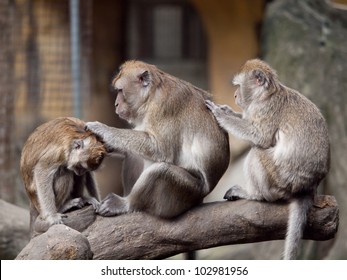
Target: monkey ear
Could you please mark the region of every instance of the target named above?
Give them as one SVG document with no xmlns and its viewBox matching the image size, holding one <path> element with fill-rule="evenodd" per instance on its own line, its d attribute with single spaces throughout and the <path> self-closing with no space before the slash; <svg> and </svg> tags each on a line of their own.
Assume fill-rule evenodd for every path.
<svg viewBox="0 0 347 280">
<path fill-rule="evenodd" d="M 150 75 L 148 71 L 147 70 L 145 71 L 141 74 L 138 76 L 139 80 L 142 84 L 145 88 L 146 87 L 149 85 L 150 81 Z"/>
<path fill-rule="evenodd" d="M 256 82 L 257 85 L 259 86 L 263 86 L 267 87 L 269 81 L 268 81 L 267 77 L 263 71 L 257 69 L 253 71 L 253 77 L 255 78 Z"/>
<path fill-rule="evenodd" d="M 82 149 L 84 148 L 84 144 L 83 139 L 75 139 L 77 140 L 73 140 L 73 145 L 72 143 L 73 149 Z"/>
</svg>

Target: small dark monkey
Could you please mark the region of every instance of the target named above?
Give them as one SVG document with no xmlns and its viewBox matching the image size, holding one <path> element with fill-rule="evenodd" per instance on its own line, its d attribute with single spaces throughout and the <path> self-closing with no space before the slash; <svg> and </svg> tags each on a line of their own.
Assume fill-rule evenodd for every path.
<svg viewBox="0 0 347 280">
<path fill-rule="evenodd" d="M 204 100 L 210 97 L 208 93 L 184 81 L 163 72 L 154 66 L 138 61 L 130 61 L 123 64 L 119 73 L 111 83 L 117 92 L 115 104 L 116 113 L 131 124 L 135 129 L 121 129 L 109 127 L 98 122 L 87 122 L 87 128 L 102 138 L 105 143 L 117 152 L 126 153 L 126 161 L 136 162 L 136 171 L 124 169 L 125 193 L 127 197 L 120 197 L 115 194 L 109 194 L 101 203 L 97 211 L 100 215 L 111 216 L 133 211 L 145 211 L 158 216 L 167 218 L 174 217 L 201 203 L 204 197 L 213 190 L 229 165 L 229 146 L 227 134 L 221 129 L 211 113 L 206 107 Z"/>
<path fill-rule="evenodd" d="M 97 207 L 99 198 L 96 185 L 91 171 L 96 170 L 100 165 L 107 151 L 102 143 L 93 133 L 84 131 L 85 123 L 78 118 L 58 118 L 41 125 L 31 134 L 23 147 L 20 166 L 21 173 L 30 202 L 30 226 L 31 234 L 33 234 L 34 230 L 38 232 L 47 230 L 50 225 L 63 223 L 62 214 L 73 207 L 81 208 L 87 203 Z M 83 193 L 85 186 L 91 197 L 84 197 Z M 42 222 L 37 224 L 37 229 L 34 225 L 39 214 Z"/>
<path fill-rule="evenodd" d="M 286 200 L 290 201 L 290 213 L 288 222 L 284 256 L 285 259 L 295 259 L 307 217 L 307 213 L 312 205 L 317 186 L 328 172 L 330 153 L 328 131 L 326 122 L 319 110 L 314 104 L 298 92 L 285 86 L 279 81 L 275 71 L 263 61 L 255 59 L 247 61 L 233 81 L 235 85 L 239 86 L 235 93 L 236 103 L 243 109 L 243 115 L 236 113 L 226 105 L 218 106 L 208 100 L 206 103 L 222 127 L 237 137 L 251 142 L 253 146 L 246 159 L 244 167 L 246 180 L 246 185 L 242 187 L 236 185 L 226 192 L 225 198 L 229 200 L 240 198 L 269 201 Z"/>
</svg>

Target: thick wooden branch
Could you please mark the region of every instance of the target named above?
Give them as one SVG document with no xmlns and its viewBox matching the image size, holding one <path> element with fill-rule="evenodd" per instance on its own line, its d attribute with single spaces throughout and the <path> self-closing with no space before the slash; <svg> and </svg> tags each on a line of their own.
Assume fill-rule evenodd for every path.
<svg viewBox="0 0 347 280">
<path fill-rule="evenodd" d="M 68 216 L 67 225 L 82 232 L 81 236 L 86 237 L 89 242 L 94 259 L 156 259 L 168 257 L 178 253 L 230 244 L 248 243 L 280 239 L 284 239 L 288 214 L 288 205 L 241 200 L 231 202 L 219 202 L 204 204 L 193 209 L 175 219 L 170 220 L 160 219 L 144 213 L 134 213 L 108 218 L 95 215 L 91 207 L 72 212 Z M 337 203 L 333 196 L 320 196 L 310 212 L 307 226 L 304 235 L 304 239 L 325 240 L 333 238 L 337 232 L 339 219 Z M 30 250 L 35 250 L 34 242 L 48 248 L 41 240 L 47 234 L 57 226 L 53 226 L 49 231 L 33 239 L 17 258 L 22 259 L 31 259 Z M 65 252 L 62 258 L 69 258 Z M 63 233 L 52 235 L 57 237 Z M 66 241 L 63 236 L 61 242 Z M 46 251 L 45 258 L 49 256 Z M 27 250 L 29 244 L 31 249 Z"/>
</svg>

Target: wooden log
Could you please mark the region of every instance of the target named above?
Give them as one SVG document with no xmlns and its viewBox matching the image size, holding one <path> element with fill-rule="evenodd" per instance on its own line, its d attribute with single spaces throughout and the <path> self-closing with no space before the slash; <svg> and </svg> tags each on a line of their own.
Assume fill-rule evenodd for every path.
<svg viewBox="0 0 347 280">
<path fill-rule="evenodd" d="M 231 244 L 239 244 L 284 239 L 285 235 L 288 216 L 288 203 L 271 203 L 241 200 L 230 202 L 217 202 L 203 204 L 174 219 L 161 219 L 142 212 L 132 213 L 114 217 L 107 217 L 95 216 L 93 208 L 89 207 L 69 213 L 66 224 L 71 227 L 81 231 L 88 240 L 95 259 L 159 259 L 167 257 L 183 252 Z M 335 237 L 338 228 L 339 214 L 337 203 L 333 196 L 319 196 L 309 214 L 308 221 L 304 234 L 304 239 L 321 240 L 327 240 Z M 25 257 L 30 260 L 30 253 Z"/>
</svg>

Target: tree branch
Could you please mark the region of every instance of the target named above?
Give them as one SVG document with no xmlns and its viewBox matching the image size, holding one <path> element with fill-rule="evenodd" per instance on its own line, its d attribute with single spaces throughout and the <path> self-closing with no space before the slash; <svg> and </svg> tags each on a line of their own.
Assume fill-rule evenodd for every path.
<svg viewBox="0 0 347 280">
<path fill-rule="evenodd" d="M 259 202 L 253 201 L 239 200 L 231 202 L 219 202 L 203 204 L 174 219 L 168 220 L 162 219 L 143 213 L 134 213 L 108 218 L 94 215 L 93 209 L 89 207 L 69 213 L 65 224 L 82 232 L 81 236 L 88 239 L 94 259 L 158 259 L 168 257 L 183 252 L 231 244 L 249 243 L 272 240 L 284 239 L 288 215 L 288 204 Z M 316 201 L 315 206 L 311 209 L 304 235 L 304 239 L 325 240 L 333 238 L 337 231 L 339 217 L 337 203 L 333 196 L 319 196 Z M 31 250 L 36 250 L 32 243 L 49 249 L 42 240 L 51 230 L 58 226 L 52 226 L 49 231 L 31 240 L 28 246 L 18 255 L 17 259 L 30 259 L 33 255 L 26 248 L 30 245 Z M 64 234 L 60 233 L 53 236 L 62 235 L 62 240 L 66 241 Z M 71 258 L 64 253 L 63 258 Z M 59 258 L 56 251 L 54 257 Z M 44 257 L 47 258 L 47 251 Z"/>
</svg>

